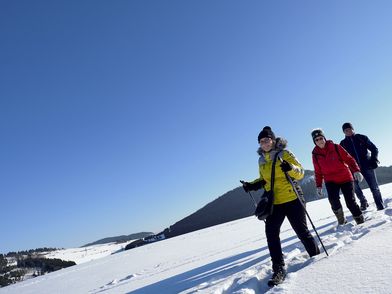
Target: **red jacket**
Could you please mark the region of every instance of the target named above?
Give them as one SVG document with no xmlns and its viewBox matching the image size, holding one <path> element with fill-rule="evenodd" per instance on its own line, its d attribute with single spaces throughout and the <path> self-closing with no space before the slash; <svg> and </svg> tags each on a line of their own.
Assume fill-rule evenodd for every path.
<svg viewBox="0 0 392 294">
<path fill-rule="evenodd" d="M 317 146 L 313 149 L 312 156 L 315 173 L 315 179 L 317 187 L 321 187 L 323 178 L 325 182 L 331 182 L 335 183 L 340 184 L 348 182 L 353 181 L 352 173 L 360 171 L 359 167 L 355 160 L 344 148 L 330 140 L 329 139 L 323 149 Z"/>
</svg>

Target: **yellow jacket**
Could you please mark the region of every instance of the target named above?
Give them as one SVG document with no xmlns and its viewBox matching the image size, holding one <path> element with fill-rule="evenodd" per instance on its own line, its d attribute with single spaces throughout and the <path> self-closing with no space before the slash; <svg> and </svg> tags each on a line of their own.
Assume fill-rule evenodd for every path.
<svg viewBox="0 0 392 294">
<path fill-rule="evenodd" d="M 259 171 L 260 177 L 252 182 L 253 183 L 264 180 L 267 183 L 263 186 L 266 191 L 270 191 L 271 187 L 271 176 L 273 158 L 277 152 L 278 156 L 282 159 L 292 164 L 293 169 L 288 172 L 288 174 L 291 178 L 295 180 L 301 180 L 304 176 L 304 170 L 301 165 L 297 160 L 295 156 L 290 151 L 281 149 L 274 149 L 267 153 L 259 152 L 260 156 L 259 161 Z M 275 166 L 274 193 L 274 204 L 281 204 L 295 200 L 297 196 L 291 184 L 288 180 L 283 172 L 280 167 L 281 162 L 278 157 Z"/>
</svg>

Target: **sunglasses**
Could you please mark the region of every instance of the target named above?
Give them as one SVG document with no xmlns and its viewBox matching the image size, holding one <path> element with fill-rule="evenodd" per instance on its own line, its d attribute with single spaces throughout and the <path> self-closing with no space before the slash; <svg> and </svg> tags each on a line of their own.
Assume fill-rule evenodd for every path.
<svg viewBox="0 0 392 294">
<path fill-rule="evenodd" d="M 271 138 L 267 138 L 269 137 L 265 138 L 264 138 L 259 141 L 260 144 L 266 144 L 270 142 L 271 140 Z"/>
<path fill-rule="evenodd" d="M 316 142 L 325 140 L 324 139 L 324 137 L 317 137 L 317 139 L 316 137 L 314 141 Z"/>
</svg>

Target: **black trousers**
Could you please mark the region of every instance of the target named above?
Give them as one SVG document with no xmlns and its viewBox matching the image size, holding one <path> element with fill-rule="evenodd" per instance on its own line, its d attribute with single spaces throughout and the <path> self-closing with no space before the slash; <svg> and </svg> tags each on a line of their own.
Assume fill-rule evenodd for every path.
<svg viewBox="0 0 392 294">
<path fill-rule="evenodd" d="M 340 200 L 340 190 L 342 191 L 345 201 L 347 207 L 350 211 L 353 216 L 356 217 L 362 214 L 362 213 L 355 199 L 354 186 L 353 182 L 347 182 L 342 184 L 338 184 L 330 182 L 327 183 L 325 183 L 328 195 L 328 199 L 330 203 L 332 210 L 335 211 L 343 207 L 342 206 Z"/>
<path fill-rule="evenodd" d="M 266 219 L 265 230 L 269 250 L 272 261 L 274 271 L 284 265 L 283 257 L 280 239 L 280 228 L 286 216 L 298 237 L 302 242 L 309 255 L 312 256 L 319 254 L 320 251 L 315 240 L 310 233 L 306 221 L 306 217 L 304 208 L 298 199 L 282 204 L 274 205 L 273 213 Z"/>
</svg>

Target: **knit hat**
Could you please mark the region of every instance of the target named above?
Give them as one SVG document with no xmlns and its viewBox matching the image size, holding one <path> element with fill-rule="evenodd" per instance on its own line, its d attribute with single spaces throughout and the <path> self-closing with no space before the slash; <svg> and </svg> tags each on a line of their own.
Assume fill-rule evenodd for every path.
<svg viewBox="0 0 392 294">
<path fill-rule="evenodd" d="M 325 136 L 324 133 L 322 129 L 314 129 L 311 133 L 311 135 L 314 142 L 315 138 L 316 138 L 320 136 L 324 137 L 325 140 Z"/>
<path fill-rule="evenodd" d="M 267 126 L 265 126 L 259 134 L 258 137 L 258 144 L 262 138 L 272 138 L 270 139 L 275 140 L 275 135 L 272 130 L 271 127 Z"/>
<path fill-rule="evenodd" d="M 354 129 L 352 124 L 349 122 L 347 122 L 342 125 L 342 129 L 343 131 L 348 128 Z"/>
</svg>

